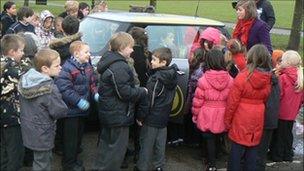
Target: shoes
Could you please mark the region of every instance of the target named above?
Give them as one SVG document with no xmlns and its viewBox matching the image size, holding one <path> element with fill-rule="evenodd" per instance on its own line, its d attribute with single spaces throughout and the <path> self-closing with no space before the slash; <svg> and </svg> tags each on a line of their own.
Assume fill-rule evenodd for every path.
<svg viewBox="0 0 304 171">
<path fill-rule="evenodd" d="M 163 171 L 163 169 L 159 167 L 154 170 L 156 171 Z"/>
<path fill-rule="evenodd" d="M 184 141 L 182 140 L 184 139 L 180 138 L 172 141 L 168 141 L 167 144 L 170 146 L 176 147 L 182 145 Z"/>
</svg>

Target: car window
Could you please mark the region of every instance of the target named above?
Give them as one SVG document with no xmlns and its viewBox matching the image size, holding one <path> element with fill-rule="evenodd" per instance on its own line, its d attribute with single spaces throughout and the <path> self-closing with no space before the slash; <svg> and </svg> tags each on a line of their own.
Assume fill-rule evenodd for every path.
<svg viewBox="0 0 304 171">
<path fill-rule="evenodd" d="M 172 25 L 168 26 L 160 25 L 150 25 L 145 28 L 147 30 L 149 38 L 148 47 L 150 51 L 152 51 L 157 48 L 162 47 L 167 47 L 171 49 L 173 57 L 176 58 L 184 58 L 184 59 L 188 57 L 193 42 L 198 32 L 199 27 L 197 26 L 176 26 Z"/>
<path fill-rule="evenodd" d="M 89 18 L 87 18 L 81 22 L 80 28 L 79 31 L 85 33 L 82 38 L 83 41 L 87 43 L 90 47 L 91 51 L 91 53 L 97 53 L 101 51 L 106 45 L 119 26 L 119 24 L 115 22 L 112 21 L 102 20 L 91 18 L 87 17 Z"/>
</svg>

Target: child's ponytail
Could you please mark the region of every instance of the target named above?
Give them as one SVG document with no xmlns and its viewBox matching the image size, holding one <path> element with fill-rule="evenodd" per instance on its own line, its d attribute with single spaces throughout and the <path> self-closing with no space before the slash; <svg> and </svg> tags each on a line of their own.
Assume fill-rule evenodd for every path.
<svg viewBox="0 0 304 171">
<path fill-rule="evenodd" d="M 296 91 L 302 91 L 303 89 L 303 68 L 301 64 L 297 67 L 297 84 L 295 88 L 298 90 Z"/>
</svg>

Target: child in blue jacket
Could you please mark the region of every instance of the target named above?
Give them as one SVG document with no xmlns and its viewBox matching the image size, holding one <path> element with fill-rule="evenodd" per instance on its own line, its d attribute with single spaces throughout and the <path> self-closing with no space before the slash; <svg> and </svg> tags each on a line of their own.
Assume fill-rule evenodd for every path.
<svg viewBox="0 0 304 171">
<path fill-rule="evenodd" d="M 73 55 L 68 59 L 66 60 L 62 67 L 62 70 L 59 75 L 55 82 L 57 85 L 62 95 L 63 99 L 69 108 L 67 117 L 63 119 L 63 151 L 62 166 L 63 170 L 83 170 L 82 162 L 77 159 L 78 152 L 80 148 L 84 127 L 84 118 L 89 114 L 88 110 L 90 106 L 90 100 L 92 96 L 98 102 L 99 95 L 97 92 L 96 82 L 96 78 L 94 75 L 93 68 L 90 62 L 90 57 L 89 46 L 83 42 L 79 41 L 74 41 L 70 46 L 70 53 Z"/>
</svg>

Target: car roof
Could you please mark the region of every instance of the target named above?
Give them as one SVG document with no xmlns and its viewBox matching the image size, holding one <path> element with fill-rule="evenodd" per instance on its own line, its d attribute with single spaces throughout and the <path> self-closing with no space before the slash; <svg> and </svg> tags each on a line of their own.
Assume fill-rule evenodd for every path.
<svg viewBox="0 0 304 171">
<path fill-rule="evenodd" d="M 198 17 L 191 16 L 175 15 L 171 14 L 149 13 L 145 13 L 123 12 L 116 12 L 110 11 L 112 12 L 103 12 L 90 14 L 89 17 L 100 19 L 123 22 L 138 23 L 160 24 L 185 25 L 198 25 L 219 26 L 224 26 L 225 24 L 221 22 L 209 19 Z"/>
</svg>

